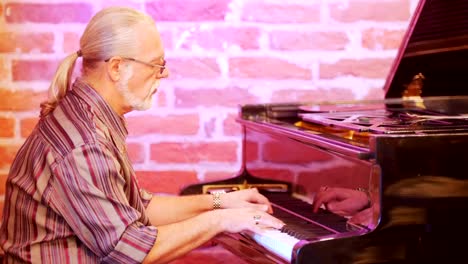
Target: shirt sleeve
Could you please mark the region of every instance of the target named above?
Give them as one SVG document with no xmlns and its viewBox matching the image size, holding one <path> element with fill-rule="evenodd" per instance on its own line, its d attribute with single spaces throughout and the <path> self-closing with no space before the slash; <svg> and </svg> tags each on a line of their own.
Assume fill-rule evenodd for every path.
<svg viewBox="0 0 468 264">
<path fill-rule="evenodd" d="M 140 189 L 140 196 L 144 205 L 145 210 L 148 206 L 150 202 L 153 197 L 153 194 L 148 191 L 144 189 Z"/>
<path fill-rule="evenodd" d="M 133 192 L 131 179 L 125 179 L 121 172 L 122 168 L 117 157 L 120 157 L 112 149 L 99 144 L 88 144 L 76 149 L 64 158 L 53 170 L 53 177 L 51 181 L 51 193 L 49 201 L 54 210 L 58 212 L 67 222 L 78 238 L 105 263 L 141 263 L 155 243 L 157 232 L 155 227 L 141 221 L 143 212 L 130 205 L 128 195 Z"/>
</svg>

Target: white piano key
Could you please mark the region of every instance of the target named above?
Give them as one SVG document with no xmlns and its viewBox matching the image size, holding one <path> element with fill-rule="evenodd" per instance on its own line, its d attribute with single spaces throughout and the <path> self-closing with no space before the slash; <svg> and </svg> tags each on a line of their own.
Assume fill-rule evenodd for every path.
<svg viewBox="0 0 468 264">
<path fill-rule="evenodd" d="M 300 240 L 294 237 L 280 231 L 276 229 L 266 229 L 262 234 L 252 233 L 250 234 L 253 240 L 267 249 L 289 262 L 291 262 L 292 254 L 294 247 Z"/>
</svg>

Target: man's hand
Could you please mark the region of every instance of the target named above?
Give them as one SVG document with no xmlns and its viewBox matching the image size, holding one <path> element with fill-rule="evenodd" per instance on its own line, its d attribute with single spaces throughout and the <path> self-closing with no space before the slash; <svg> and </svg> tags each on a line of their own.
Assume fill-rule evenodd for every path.
<svg viewBox="0 0 468 264">
<path fill-rule="evenodd" d="M 235 233 L 243 231 L 249 231 L 260 234 L 266 230 L 270 228 L 280 229 L 284 226 L 284 222 L 278 219 L 265 211 L 255 209 L 251 208 L 234 208 L 230 209 L 224 209 L 212 211 L 212 212 L 219 221 L 223 231 L 231 233 Z"/>
<path fill-rule="evenodd" d="M 228 208 L 249 208 L 261 211 L 265 211 L 269 213 L 273 213 L 272 207 L 270 203 L 266 197 L 260 194 L 256 188 L 248 189 L 222 194 L 220 197 L 221 201 L 221 208 L 227 209 Z"/>
<path fill-rule="evenodd" d="M 351 216 L 364 209 L 369 205 L 369 201 L 367 196 L 364 192 L 352 189 L 335 187 L 321 187 L 319 191 L 314 197 L 313 206 L 313 212 L 317 212 L 319 208 L 323 203 L 326 209 L 336 214 L 343 216 Z"/>
<path fill-rule="evenodd" d="M 354 215 L 349 219 L 349 223 L 357 224 L 360 225 L 365 226 L 369 228 L 374 228 L 375 226 L 373 220 L 374 208 L 370 207 L 357 213 Z"/>
</svg>

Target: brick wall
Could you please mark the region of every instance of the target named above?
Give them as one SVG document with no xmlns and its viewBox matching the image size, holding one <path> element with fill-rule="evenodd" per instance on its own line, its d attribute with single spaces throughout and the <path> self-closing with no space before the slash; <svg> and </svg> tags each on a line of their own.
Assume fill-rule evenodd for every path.
<svg viewBox="0 0 468 264">
<path fill-rule="evenodd" d="M 0 213 L 3 206 L 6 176 L 15 153 L 37 122 L 40 102 L 46 98 L 46 91 L 58 61 L 66 55 L 77 50 L 79 37 L 88 19 L 101 8 L 110 5 L 127 5 L 147 12 L 155 18 L 165 43 L 167 59 L 172 76 L 163 82 L 154 100 L 154 107 L 148 111 L 128 114 L 129 131 L 128 148 L 142 185 L 151 191 L 176 194 L 182 186 L 208 180 L 217 180 L 233 176 L 240 168 L 241 139 L 239 126 L 234 122 L 239 104 L 264 102 L 378 99 L 383 97 L 382 85 L 417 1 L 413 0 L 190 0 L 151 1 L 147 0 L 124 1 L 120 0 L 67 0 L 55 1 L 33 0 L 0 0 Z M 241 263 L 237 258 L 215 247 L 194 252 L 176 263 Z"/>
<path fill-rule="evenodd" d="M 130 153 L 142 185 L 151 191 L 176 194 L 182 186 L 206 180 L 217 180 L 232 176 L 239 170 L 241 147 L 239 126 L 234 122 L 238 104 L 263 102 L 374 99 L 383 98 L 382 86 L 417 0 L 411 0 L 226 0 L 184 0 L 154 1 L 146 0 L 124 1 L 84 0 L 80 1 L 2 0 L 0 8 L 0 207 L 3 207 L 4 182 L 14 155 L 37 121 L 40 102 L 46 98 L 46 91 L 58 61 L 67 54 L 77 50 L 79 37 L 88 19 L 102 7 L 112 5 L 127 5 L 146 11 L 155 18 L 165 44 L 167 60 L 172 76 L 163 82 L 154 100 L 154 107 L 148 111 L 128 114 L 130 135 L 128 143 Z"/>
</svg>

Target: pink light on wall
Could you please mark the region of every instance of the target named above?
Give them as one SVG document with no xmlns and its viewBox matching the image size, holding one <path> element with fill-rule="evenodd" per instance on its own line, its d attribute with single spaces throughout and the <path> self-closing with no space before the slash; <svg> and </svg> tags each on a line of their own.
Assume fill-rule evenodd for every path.
<svg viewBox="0 0 468 264">
<path fill-rule="evenodd" d="M 172 75 L 168 80 L 164 80 L 154 99 L 154 106 L 150 111 L 130 113 L 127 117 L 129 127 L 128 150 L 142 185 L 151 191 L 176 194 L 182 186 L 203 181 L 212 181 L 234 176 L 240 167 L 241 140 L 239 127 L 235 121 L 238 105 L 249 103 L 365 99 L 377 99 L 383 96 L 382 85 L 399 44 L 416 0 L 391 0 L 385 1 L 355 0 L 304 1 L 248 0 L 138 0 L 133 1 L 113 0 L 50 1 L 36 0 L 31 3 L 18 0 L 8 0 L 0 4 L 0 210 L 3 206 L 3 198 L 6 176 L 15 153 L 38 121 L 39 103 L 46 98 L 48 85 L 58 63 L 64 56 L 78 50 L 79 38 L 88 20 L 101 8 L 116 5 L 128 6 L 148 12 L 156 21 L 166 49 L 166 56 Z M 244 263 L 226 251 L 210 247 L 193 253 L 175 263 L 212 263 L 220 259 L 229 263 Z"/>
<path fill-rule="evenodd" d="M 154 100 L 154 107 L 146 112 L 137 112 L 127 115 L 130 134 L 128 141 L 130 154 L 142 182 L 148 183 L 148 188 L 153 191 L 175 193 L 183 186 L 194 182 L 232 177 L 240 169 L 240 131 L 235 119 L 238 105 L 247 103 L 363 99 L 383 98 L 382 86 L 407 24 L 415 0 L 374 1 L 366 0 L 303 1 L 290 2 L 261 0 L 249 1 L 245 0 L 97 1 L 85 0 L 73 2 L 37 1 L 33 3 L 10 0 L 0 5 L 0 114 L 0 160 L 8 162 L 0 163 L 0 183 L 5 181 L 13 155 L 37 121 L 39 103 L 46 98 L 49 81 L 59 60 L 65 56 L 79 49 L 79 37 L 90 17 L 103 7 L 114 5 L 130 6 L 148 12 L 156 21 L 164 42 L 168 64 L 172 74 L 168 80 L 164 80 Z M 178 181 L 164 180 L 167 175 L 178 177 Z"/>
</svg>

